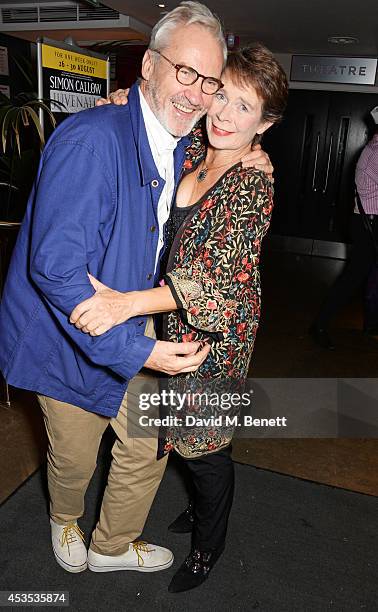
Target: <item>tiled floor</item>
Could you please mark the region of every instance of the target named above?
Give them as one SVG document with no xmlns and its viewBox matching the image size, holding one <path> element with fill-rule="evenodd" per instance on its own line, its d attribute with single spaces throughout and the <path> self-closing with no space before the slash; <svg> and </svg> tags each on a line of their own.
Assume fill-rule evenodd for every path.
<svg viewBox="0 0 378 612">
<path fill-rule="evenodd" d="M 378 378 L 378 339 L 364 336 L 361 332 L 361 305 L 358 298 L 339 316 L 334 326 L 335 351 L 326 351 L 315 346 L 307 334 L 307 329 L 330 284 L 342 266 L 342 262 L 282 253 L 266 252 L 263 262 L 263 298 L 262 319 L 256 342 L 250 373 L 254 378 L 275 377 L 284 378 L 309 377 Z M 268 469 L 363 492 L 378 495 L 378 440 L 328 440 L 314 439 L 294 440 L 244 439 L 234 441 L 234 459 Z M 0 501 L 4 499 L 27 477 L 38 467 L 44 455 L 46 445 L 42 422 L 38 407 L 31 394 L 18 392 L 13 394 L 12 408 L 0 408 L 2 427 L 2 442 L 0 450 Z"/>
<path fill-rule="evenodd" d="M 378 378 L 378 339 L 362 335 L 362 301 L 359 295 L 337 318 L 332 326 L 332 336 L 337 348 L 333 351 L 327 351 L 315 346 L 306 332 L 330 285 L 343 265 L 340 261 L 281 253 L 270 253 L 266 252 L 263 263 L 263 296 L 262 317 L 251 365 L 250 376 L 257 378 L 269 377 L 296 378 L 306 377 L 325 378 Z M 236 460 L 264 468 L 362 492 L 378 495 L 378 439 L 344 439 L 340 440 L 304 439 L 259 439 L 252 440 L 236 439 L 233 444 L 233 453 Z"/>
<path fill-rule="evenodd" d="M 359 296 L 340 313 L 331 328 L 332 336 L 337 350 L 328 351 L 315 346 L 307 331 L 316 313 L 327 293 L 327 289 L 342 268 L 343 262 L 336 260 L 265 251 L 263 259 L 262 274 L 262 315 L 252 360 L 250 374 L 255 377 L 322 377 L 363 378 L 378 377 L 378 339 L 364 335 L 361 331 L 362 325 L 362 301 Z"/>
</svg>

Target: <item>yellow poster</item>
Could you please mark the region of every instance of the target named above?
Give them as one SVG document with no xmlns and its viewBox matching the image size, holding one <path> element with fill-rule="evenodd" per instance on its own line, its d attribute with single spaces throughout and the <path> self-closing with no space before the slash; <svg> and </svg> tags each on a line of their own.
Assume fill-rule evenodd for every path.
<svg viewBox="0 0 378 612">
<path fill-rule="evenodd" d="M 64 71 L 84 76 L 84 75 L 103 79 L 107 79 L 107 61 L 75 52 L 74 50 L 70 51 L 51 46 L 46 44 L 42 44 L 42 67 Z"/>
</svg>

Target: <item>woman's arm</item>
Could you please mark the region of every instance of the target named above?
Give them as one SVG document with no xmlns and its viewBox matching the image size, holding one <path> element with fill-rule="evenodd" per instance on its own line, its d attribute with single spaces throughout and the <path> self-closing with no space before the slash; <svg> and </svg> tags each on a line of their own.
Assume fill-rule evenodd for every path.
<svg viewBox="0 0 378 612">
<path fill-rule="evenodd" d="M 166 286 L 147 290 L 124 293 L 113 290 L 104 285 L 90 275 L 90 279 L 97 292 L 94 296 L 78 305 L 71 314 L 70 321 L 79 329 L 94 336 L 101 335 L 113 327 L 135 316 L 165 312 L 181 309 L 186 311 L 188 322 L 195 327 L 204 331 L 223 332 L 227 327 L 245 293 L 250 285 L 254 270 L 258 264 L 262 239 L 268 230 L 272 209 L 272 191 L 268 182 L 261 179 L 258 174 L 250 174 L 243 179 L 229 197 L 226 218 L 215 217 L 212 221 L 211 237 L 205 246 L 204 256 L 190 262 L 190 269 L 186 266 L 177 266 L 165 276 Z"/>
<path fill-rule="evenodd" d="M 260 173 L 248 173 L 242 178 L 236 177 L 236 181 L 221 197 L 225 198 L 222 215 L 218 212 L 206 220 L 211 224 L 211 231 L 200 255 L 186 264 L 175 266 L 173 270 L 167 274 L 166 279 L 177 302 L 186 312 L 188 323 L 199 330 L 225 333 L 242 303 L 248 310 L 252 292 L 258 289 L 255 285 L 262 240 L 268 229 L 273 206 L 271 184 Z M 187 234 L 188 244 L 182 245 L 184 252 L 188 252 L 192 239 L 201 231 L 201 227 L 193 227 L 192 232 Z"/>
<path fill-rule="evenodd" d="M 95 295 L 79 304 L 71 313 L 70 320 L 78 329 L 93 336 L 101 335 L 113 327 L 122 323 L 135 316 L 167 312 L 177 309 L 176 303 L 168 286 L 160 287 L 142 291 L 122 292 L 111 289 L 89 274 L 90 281 L 96 290 Z"/>
</svg>

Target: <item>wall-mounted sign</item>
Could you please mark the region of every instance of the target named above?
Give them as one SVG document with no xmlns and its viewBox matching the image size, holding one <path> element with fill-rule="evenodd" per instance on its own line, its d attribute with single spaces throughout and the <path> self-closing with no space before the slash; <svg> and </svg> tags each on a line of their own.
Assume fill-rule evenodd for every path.
<svg viewBox="0 0 378 612">
<path fill-rule="evenodd" d="M 1 46 L 0 47 L 0 75 L 4 76 L 8 76 L 9 74 L 8 55 L 8 51 L 7 47 Z"/>
<path fill-rule="evenodd" d="M 323 82 L 332 83 L 364 85 L 375 85 L 377 66 L 377 59 L 365 58 L 355 58 L 341 57 L 293 55 L 292 58 L 290 80 L 295 81 Z"/>
<path fill-rule="evenodd" d="M 106 57 L 66 43 L 44 39 L 38 42 L 39 98 L 47 98 L 51 100 L 50 107 L 52 112 L 70 114 L 95 106 L 97 98 L 108 96 L 109 82 L 109 63 Z"/>
</svg>

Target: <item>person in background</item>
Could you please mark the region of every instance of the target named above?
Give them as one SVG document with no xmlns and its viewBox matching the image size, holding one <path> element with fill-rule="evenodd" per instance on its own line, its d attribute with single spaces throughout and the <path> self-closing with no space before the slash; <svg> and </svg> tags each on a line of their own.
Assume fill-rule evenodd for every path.
<svg viewBox="0 0 378 612">
<path fill-rule="evenodd" d="M 210 352 L 197 341 L 182 343 L 156 340 L 152 319 L 143 314 L 96 338 L 79 332 L 68 320 L 74 307 L 95 293 L 87 275 L 89 273 L 121 292 L 151 289 L 158 278 L 163 242 L 163 230 L 190 140 L 185 137 L 210 106 L 214 95 L 222 85 L 220 78 L 227 53 L 220 22 L 205 5 L 185 1 L 162 18 L 152 31 L 150 46 L 143 57 L 142 83 L 131 88 L 128 108 L 109 106 L 81 112 L 66 119 L 54 132 L 42 154 L 39 170 L 12 258 L 0 309 L 0 370 L 11 385 L 37 392 L 44 417 L 48 439 L 48 477 L 52 550 L 58 564 L 68 572 L 80 572 L 88 568 L 99 573 L 116 570 L 159 571 L 171 566 L 174 557 L 170 550 L 138 540 L 165 468 L 166 458 L 156 460 L 158 438 L 128 439 L 127 423 L 137 408 L 138 398 L 131 389 L 142 367 L 172 375 L 196 370 Z M 77 522 L 84 512 L 84 496 L 95 468 L 100 439 L 109 424 L 117 435 L 112 450 L 113 457 L 99 517 L 87 552 L 84 536 Z M 189 72 L 171 70 L 159 56 L 159 51 L 173 58 Z"/>
<path fill-rule="evenodd" d="M 323 348 L 331 350 L 335 348 L 328 330 L 331 322 L 340 310 L 345 307 L 356 292 L 363 287 L 376 260 L 376 248 L 363 218 L 356 205 L 352 219 L 351 230 L 353 242 L 351 254 L 343 270 L 331 288 L 310 329 L 310 333 L 316 343 Z M 371 228 L 375 242 L 378 244 L 378 106 L 370 112 L 376 128 L 373 136 L 363 149 L 356 166 L 355 177 L 356 188 L 364 211 Z M 365 307 L 363 328 L 366 333 L 373 335 L 378 335 L 378 313 L 375 313 Z"/>
<path fill-rule="evenodd" d="M 164 328 L 166 340 L 208 342 L 211 348 L 208 356 L 196 372 L 179 375 L 171 380 L 170 389 L 190 391 L 194 382 L 204 389 L 214 381 L 221 381 L 228 391 L 246 380 L 260 317 L 260 288 L 259 261 L 262 240 L 268 230 L 273 206 L 271 181 L 265 173 L 252 168 L 243 168 L 241 160 L 253 143 L 257 142 L 271 125 L 281 119 L 286 103 L 288 86 L 284 71 L 266 48 L 256 43 L 229 55 L 222 78 L 223 86 L 214 96 L 206 118 L 207 146 L 199 127 L 192 134 L 192 147 L 187 150 L 186 171 L 181 181 L 166 225 L 167 253 L 163 286 L 149 290 L 124 293 L 110 289 L 92 278 L 97 294 L 74 309 L 70 319 L 78 329 L 94 337 L 144 313 L 168 312 Z M 168 586 L 171 592 L 180 592 L 197 587 L 204 581 L 224 549 L 228 520 L 233 498 L 234 474 L 230 444 L 233 431 L 222 426 L 209 429 L 201 425 L 188 431 L 179 426 L 169 430 L 165 444 L 165 451 L 175 450 L 185 461 L 193 480 L 195 493 L 192 549 Z M 159 60 L 168 70 L 177 69 L 169 52 L 164 50 Z"/>
</svg>

